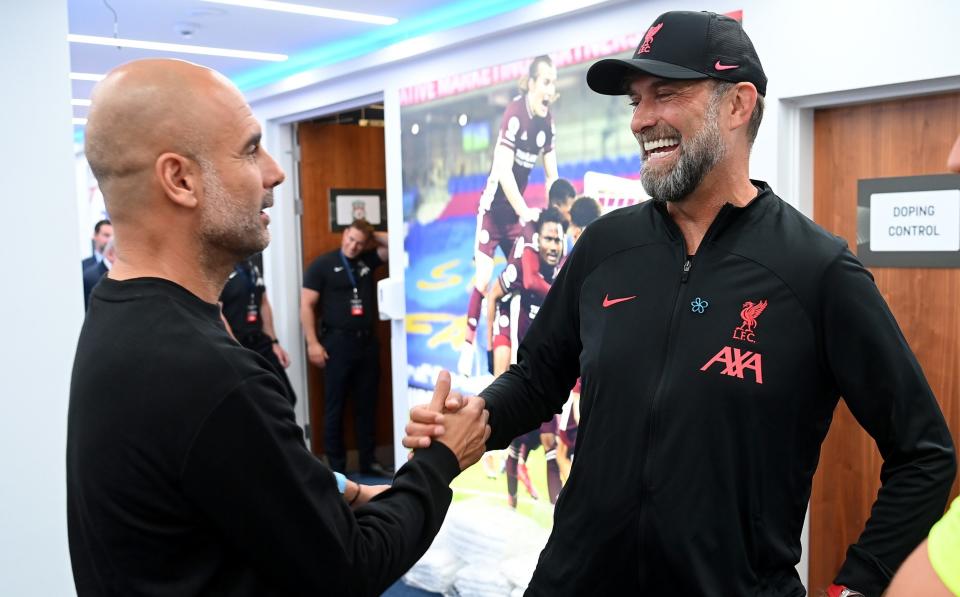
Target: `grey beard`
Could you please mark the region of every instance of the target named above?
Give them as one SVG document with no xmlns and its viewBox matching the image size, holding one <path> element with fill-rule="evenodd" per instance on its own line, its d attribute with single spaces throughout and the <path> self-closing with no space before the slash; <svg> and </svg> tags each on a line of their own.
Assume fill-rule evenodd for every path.
<svg viewBox="0 0 960 597">
<path fill-rule="evenodd" d="M 656 173 L 644 167 L 641 172 L 641 182 L 645 190 L 654 200 L 668 202 L 679 202 L 692 193 L 702 182 L 705 177 L 725 156 L 726 150 L 721 138 L 715 114 L 708 114 L 706 121 L 700 131 L 688 142 L 681 141 L 681 145 L 677 149 L 680 153 L 675 165 L 670 171 L 663 174 Z"/>
</svg>

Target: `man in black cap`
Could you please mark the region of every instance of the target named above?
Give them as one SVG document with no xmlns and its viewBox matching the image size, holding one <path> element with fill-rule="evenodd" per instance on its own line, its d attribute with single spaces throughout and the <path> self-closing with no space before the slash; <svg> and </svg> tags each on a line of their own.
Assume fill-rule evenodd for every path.
<svg viewBox="0 0 960 597">
<path fill-rule="evenodd" d="M 737 21 L 714 13 L 668 12 L 653 22 L 631 60 L 602 59 L 589 70 L 586 81 L 597 93 L 629 95 L 634 110 L 631 127 L 642 147 L 642 183 L 654 200 L 612 212 L 593 223 L 582 235 L 520 347 L 518 362 L 482 392 L 493 428 L 487 447 L 495 450 L 560 410 L 578 374 L 582 376 L 581 412 L 576 463 L 556 507 L 555 525 L 526 595 L 628 594 L 633 595 L 800 596 L 806 594 L 795 568 L 801 554 L 801 531 L 822 442 L 840 396 L 875 440 L 884 459 L 881 488 L 866 529 L 848 553 L 829 595 L 880 595 L 895 570 L 943 511 L 956 467 L 951 436 L 921 369 L 869 274 L 838 238 L 828 233 L 776 196 L 766 183 L 748 178 L 749 155 L 762 115 L 767 79 L 751 42 Z M 404 444 L 415 448 L 428 445 L 433 412 L 415 408 Z M 460 399 L 449 399 L 445 408 L 456 409 Z"/>
</svg>

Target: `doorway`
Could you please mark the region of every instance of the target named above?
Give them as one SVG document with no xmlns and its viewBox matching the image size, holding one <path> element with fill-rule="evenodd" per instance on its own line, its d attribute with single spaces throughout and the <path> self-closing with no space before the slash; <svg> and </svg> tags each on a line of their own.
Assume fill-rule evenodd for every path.
<svg viewBox="0 0 960 597">
<path fill-rule="evenodd" d="M 385 151 L 382 104 L 375 103 L 297 123 L 295 134 L 299 158 L 298 170 L 301 202 L 299 206 L 302 267 L 302 272 L 320 255 L 341 248 L 341 232 L 334 230 L 331 215 L 331 189 L 357 189 L 386 191 Z M 379 320 L 374 327 L 380 348 L 380 374 L 376 411 L 376 429 L 377 461 L 384 463 L 394 463 L 390 324 Z M 307 363 L 308 420 L 311 450 L 318 456 L 323 457 L 324 376 L 323 371 Z M 348 398 L 344 412 L 343 430 L 347 453 L 347 468 L 354 471 L 358 465 L 357 445 L 355 436 L 353 402 Z M 375 270 L 375 282 L 389 276 L 388 265 Z M 386 222 L 386 212 L 380 216 Z"/>
<path fill-rule="evenodd" d="M 857 179 L 945 173 L 945 159 L 960 130 L 960 93 L 950 93 L 815 110 L 813 117 L 814 221 L 856 247 Z M 862 430 L 842 401 L 835 412 L 833 423 L 821 451 L 821 461 L 814 481 L 810 507 L 809 594 L 817 595 L 831 583 L 844 560 L 847 547 L 858 539 L 877 494 L 881 459 L 873 440 Z M 956 439 L 960 433 L 960 384 L 955 373 L 960 369 L 960 269 L 869 268 L 920 363 Z M 957 494 L 960 481 L 954 481 L 951 498 Z"/>
</svg>

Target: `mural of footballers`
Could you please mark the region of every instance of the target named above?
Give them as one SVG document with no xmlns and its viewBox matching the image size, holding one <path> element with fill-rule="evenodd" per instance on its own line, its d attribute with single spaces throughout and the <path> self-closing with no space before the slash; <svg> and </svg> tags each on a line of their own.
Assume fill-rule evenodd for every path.
<svg viewBox="0 0 960 597">
<path fill-rule="evenodd" d="M 516 361 L 516 349 L 536 315 L 553 281 L 564 253 L 566 218 L 557 208 L 551 207 L 541 213 L 529 243 L 522 235 L 516 240 L 507 265 L 487 295 L 489 329 L 494 353 L 494 375 L 498 375 L 507 369 L 510 363 Z M 508 502 L 514 509 L 517 504 L 517 483 L 518 477 L 534 500 L 538 496 L 530 481 L 525 463 L 520 463 L 521 458 L 525 459 L 528 452 L 542 445 L 545 452 L 547 480 L 550 502 L 555 503 L 561 487 L 560 472 L 556 458 L 557 421 L 555 417 L 540 428 L 515 439 L 510 445 L 506 462 Z"/>
<path fill-rule="evenodd" d="M 571 248 L 572 239 L 593 217 L 645 199 L 639 181 L 641 166 L 635 138 L 621 125 L 632 109 L 621 97 L 599 98 L 582 83 L 587 67 L 599 57 L 617 54 L 631 55 L 641 38 L 633 34 L 559 50 L 544 56 L 514 56 L 430 80 L 416 82 L 400 90 L 403 191 L 407 362 L 406 372 L 409 407 L 429 399 L 440 369 L 451 370 L 455 389 L 476 394 L 493 380 L 493 341 L 484 302 L 515 255 L 520 255 L 514 270 L 549 287 L 550 267 L 540 272 L 540 257 L 555 258 L 552 249 L 539 253 L 538 221 L 540 212 L 554 206 L 561 214 L 564 239 L 555 268 Z M 548 529 L 552 524 L 552 502 L 560 483 L 570 470 L 578 412 L 572 402 L 561 414 L 559 428 L 546 439 L 551 463 L 546 460 L 538 428 L 528 443 L 533 450 L 524 458 L 516 448 L 516 479 L 509 482 L 520 490 L 515 512 Z M 467 470 L 453 483 L 454 500 L 476 500 L 508 510 L 503 490 L 507 450 L 492 452 L 481 463 Z M 513 345 L 498 341 L 496 369 L 509 365 Z M 521 239 L 532 266 L 523 265 L 524 252 L 516 253 L 517 239 Z M 461 356 L 469 363 L 467 376 L 457 370 Z M 541 499 L 526 499 L 524 484 Z M 489 304 L 509 307 L 509 301 L 490 300 Z"/>
<path fill-rule="evenodd" d="M 549 107 L 556 97 L 557 71 L 550 57 L 542 54 L 531 62 L 528 74 L 521 82 L 523 92 L 512 100 L 504 112 L 494 152 L 492 167 L 479 205 L 474 253 L 475 270 L 473 291 L 469 300 L 467 312 L 467 330 L 458 365 L 458 371 L 463 375 L 470 375 L 475 367 L 475 338 L 483 298 L 487 291 L 494 268 L 494 259 L 497 248 L 506 256 L 520 234 L 524 223 L 536 221 L 539 212 L 529 205 L 523 194 L 535 164 L 541 155 L 546 180 L 545 187 L 549 189 L 558 176 L 555 148 L 555 128 Z"/>
</svg>

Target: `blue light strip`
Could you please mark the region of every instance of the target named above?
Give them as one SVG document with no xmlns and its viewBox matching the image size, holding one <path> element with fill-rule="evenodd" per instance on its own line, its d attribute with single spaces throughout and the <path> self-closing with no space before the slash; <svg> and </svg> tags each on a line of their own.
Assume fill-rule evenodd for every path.
<svg viewBox="0 0 960 597">
<path fill-rule="evenodd" d="M 265 86 L 302 72 L 365 55 L 406 40 L 488 19 L 535 3 L 540 0 L 466 0 L 444 6 L 436 10 L 405 19 L 394 25 L 380 27 L 368 33 L 315 48 L 305 52 L 293 55 L 286 61 L 265 66 L 232 77 L 232 81 L 243 91 Z M 84 127 L 74 129 L 74 142 L 82 144 L 84 140 Z"/>
<path fill-rule="evenodd" d="M 295 74 L 365 55 L 403 41 L 483 20 L 533 4 L 539 0 L 466 0 L 448 5 L 433 11 L 402 20 L 398 24 L 376 28 L 368 33 L 321 46 L 292 56 L 287 61 L 264 66 L 232 77 L 233 82 L 242 90 L 246 91 L 277 82 Z"/>
</svg>

